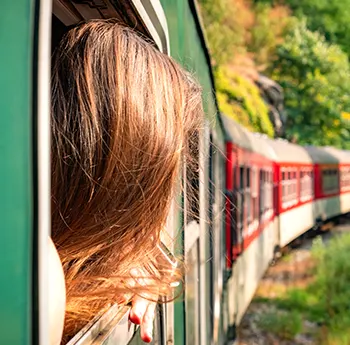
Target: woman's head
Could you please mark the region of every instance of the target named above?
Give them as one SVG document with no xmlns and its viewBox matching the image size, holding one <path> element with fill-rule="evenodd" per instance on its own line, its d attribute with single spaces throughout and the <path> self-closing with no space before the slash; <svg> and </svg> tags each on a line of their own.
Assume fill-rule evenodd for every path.
<svg viewBox="0 0 350 345">
<path fill-rule="evenodd" d="M 89 294 L 96 300 L 109 300 L 126 286 L 125 280 L 132 268 L 136 267 L 147 271 L 155 278 L 161 278 L 162 267 L 157 267 L 154 249 L 165 223 L 183 155 L 188 153 L 191 140 L 195 139 L 202 113 L 200 89 L 190 76 L 170 58 L 160 52 L 130 29 L 111 21 L 92 21 L 68 31 L 55 53 L 53 68 L 52 95 L 52 236 L 60 254 L 67 281 L 67 310 L 74 312 L 76 303 L 82 303 L 80 297 Z M 168 285 L 169 281 L 163 277 L 156 283 Z"/>
</svg>

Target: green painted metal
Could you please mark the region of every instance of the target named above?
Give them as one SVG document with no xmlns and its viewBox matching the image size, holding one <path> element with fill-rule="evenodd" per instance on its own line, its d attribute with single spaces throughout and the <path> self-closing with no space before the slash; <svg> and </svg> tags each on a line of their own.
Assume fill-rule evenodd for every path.
<svg viewBox="0 0 350 345">
<path fill-rule="evenodd" d="M 188 70 L 192 72 L 203 88 L 203 99 L 206 115 L 210 123 L 214 126 L 217 121 L 217 110 L 214 93 L 214 86 L 211 79 L 210 68 L 205 52 L 205 48 L 201 39 L 198 24 L 193 15 L 193 9 L 188 0 L 161 0 L 162 5 L 166 15 L 169 30 L 170 44 L 170 50 L 172 57 L 178 61 Z M 174 329 L 175 345 L 185 345 L 186 341 L 185 333 L 186 329 L 184 321 L 185 319 L 185 306 L 183 302 L 184 298 L 176 302 L 174 307 L 175 319 Z M 182 248 L 177 248 L 177 252 L 183 253 L 183 235 L 178 237 Z M 223 138 L 223 134 L 219 130 L 218 137 Z M 181 224 L 182 215 L 180 215 L 179 224 Z M 208 328 L 209 333 L 206 337 L 210 338 L 210 332 Z"/>
<path fill-rule="evenodd" d="M 170 51 L 172 56 L 194 74 L 203 88 L 205 110 L 209 119 L 213 120 L 216 116 L 217 112 L 213 90 L 213 86 L 210 77 L 210 67 L 207 60 L 193 14 L 188 1 L 184 0 L 161 0 L 166 16 L 168 24 L 170 40 Z"/>
<path fill-rule="evenodd" d="M 31 275 L 33 204 L 31 149 L 31 114 L 32 50 L 33 41 L 32 37 L 34 5 L 32 0 L 2 1 L 0 15 L 0 45 L 1 49 L 0 60 L 0 185 L 0 265 L 1 279 L 0 302 L 0 344 L 23 345 L 31 344 Z"/>
</svg>

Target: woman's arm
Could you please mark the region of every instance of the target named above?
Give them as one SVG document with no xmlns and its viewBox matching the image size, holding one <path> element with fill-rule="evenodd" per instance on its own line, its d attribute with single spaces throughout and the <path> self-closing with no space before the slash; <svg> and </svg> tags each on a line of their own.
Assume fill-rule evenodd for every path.
<svg viewBox="0 0 350 345">
<path fill-rule="evenodd" d="M 65 311 L 66 297 L 65 283 L 64 274 L 60 259 L 57 251 L 50 237 L 49 242 L 49 323 L 50 341 L 49 345 L 60 345 L 63 332 Z"/>
</svg>

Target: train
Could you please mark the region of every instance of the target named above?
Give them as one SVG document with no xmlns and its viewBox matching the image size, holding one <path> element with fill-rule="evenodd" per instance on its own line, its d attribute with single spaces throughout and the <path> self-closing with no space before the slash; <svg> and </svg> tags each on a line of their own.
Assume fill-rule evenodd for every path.
<svg viewBox="0 0 350 345">
<path fill-rule="evenodd" d="M 4 50 L 0 57 L 1 78 L 0 155 L 2 159 L 0 174 L 1 232 L 0 230 L 2 284 L 0 288 L 1 321 L 0 344 L 25 345 L 48 345 L 48 295 L 47 238 L 50 234 L 50 97 L 51 53 L 64 33 L 71 26 L 81 21 L 102 18 L 116 18 L 149 38 L 159 50 L 170 55 L 193 73 L 203 88 L 203 102 L 206 115 L 205 124 L 200 133 L 197 161 L 198 171 L 191 171 L 184 165 L 182 182 L 188 181 L 192 187 L 191 192 L 181 185 L 172 206 L 167 225 L 167 232 L 177 241 L 166 243 L 169 249 L 184 257 L 187 268 L 185 272 L 182 297 L 169 304 L 159 304 L 155 325 L 153 344 L 166 345 L 218 345 L 235 344 L 236 330 L 254 294 L 260 279 L 278 251 L 307 231 L 321 226 L 325 221 L 350 211 L 350 152 L 328 147 L 302 147 L 280 139 L 272 139 L 260 134 L 249 132 L 219 111 L 210 60 L 196 0 L 132 0 L 126 1 L 104 0 L 18 0 L 4 2 L 0 14 L 0 43 Z M 128 345 L 141 344 L 138 328 L 128 321 L 129 306 L 114 306 L 102 315 L 98 315 L 69 341 L 69 345 L 105 344 Z"/>
<path fill-rule="evenodd" d="M 231 275 L 227 282 L 229 313 L 229 324 L 232 328 L 228 332 L 234 340 L 235 329 L 240 322 L 255 292 L 261 277 L 280 250 L 307 232 L 320 229 L 327 222 L 343 214 L 350 212 L 350 152 L 330 147 L 299 146 L 282 139 L 272 139 L 257 133 L 250 133 L 228 117 L 222 115 L 223 121 L 226 131 L 226 152 L 227 156 L 226 167 L 226 267 Z"/>
</svg>

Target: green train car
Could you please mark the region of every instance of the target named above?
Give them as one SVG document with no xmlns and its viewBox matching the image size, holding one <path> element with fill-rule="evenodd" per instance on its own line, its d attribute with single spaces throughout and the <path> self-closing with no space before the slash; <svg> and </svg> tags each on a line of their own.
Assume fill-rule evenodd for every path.
<svg viewBox="0 0 350 345">
<path fill-rule="evenodd" d="M 200 135 L 198 163 L 201 168 L 199 174 L 191 176 L 197 199 L 197 215 L 190 217 L 187 210 L 191 208 L 185 190 L 179 194 L 169 217 L 168 229 L 177 240 L 174 251 L 184 255 L 188 268 L 182 298 L 173 303 L 159 306 L 153 344 L 195 345 L 226 344 L 227 324 L 225 283 L 226 273 L 225 267 L 224 196 L 225 149 L 224 135 L 218 114 L 209 59 L 195 1 L 177 0 L 52 0 L 15 0 L 3 2 L 0 14 L 0 68 L 1 72 L 0 97 L 0 155 L 1 159 L 0 178 L 0 198 L 1 228 L 0 235 L 2 284 L 0 290 L 0 344 L 22 345 L 27 344 L 48 344 L 48 256 L 47 239 L 50 233 L 50 75 L 51 52 L 67 27 L 85 20 L 100 18 L 117 18 L 152 39 L 160 50 L 172 56 L 194 74 L 203 87 L 203 98 L 206 114 L 206 125 Z M 103 317 L 98 317 L 81 331 L 70 341 L 68 345 L 107 344 L 141 344 L 137 330 L 128 322 L 128 308 L 112 307 Z"/>
</svg>

